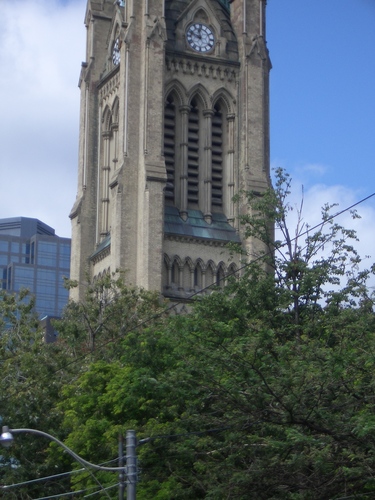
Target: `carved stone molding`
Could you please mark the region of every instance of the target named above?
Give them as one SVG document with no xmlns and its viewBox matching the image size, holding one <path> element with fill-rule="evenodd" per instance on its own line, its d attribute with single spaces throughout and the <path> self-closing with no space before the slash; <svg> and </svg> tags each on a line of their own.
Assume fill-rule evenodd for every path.
<svg viewBox="0 0 375 500">
<path fill-rule="evenodd" d="M 238 70 L 224 65 L 209 61 L 193 61 L 186 58 L 178 57 L 166 57 L 166 67 L 168 71 L 174 74 L 189 74 L 204 78 L 216 79 L 218 80 L 231 82 L 237 80 L 238 74 Z"/>
<path fill-rule="evenodd" d="M 98 253 L 96 254 L 90 259 L 93 264 L 96 264 L 104 259 L 111 254 L 111 250 L 110 246 L 108 246 Z"/>
<path fill-rule="evenodd" d="M 197 244 L 215 247 L 226 247 L 226 246 L 228 242 L 224 241 L 210 240 L 202 238 L 202 239 L 198 238 L 194 238 L 189 236 L 184 236 L 176 235 L 164 234 L 164 239 L 168 241 L 183 242 L 184 244 L 188 243 Z"/>
<path fill-rule="evenodd" d="M 110 79 L 100 88 L 99 95 L 100 100 L 102 101 L 108 98 L 113 93 L 118 91 L 120 84 L 120 75 L 118 71 L 114 76 Z"/>
</svg>

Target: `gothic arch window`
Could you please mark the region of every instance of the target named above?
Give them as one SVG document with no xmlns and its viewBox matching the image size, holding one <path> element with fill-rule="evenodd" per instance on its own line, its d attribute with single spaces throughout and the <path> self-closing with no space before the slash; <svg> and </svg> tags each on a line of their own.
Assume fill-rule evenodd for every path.
<svg viewBox="0 0 375 500">
<path fill-rule="evenodd" d="M 223 208 L 223 166 L 224 168 L 223 160 L 224 152 L 223 150 L 225 146 L 224 141 L 224 134 L 223 111 L 222 106 L 219 102 L 214 108 L 212 118 L 212 157 L 211 180 L 211 195 L 212 211 L 217 211 Z"/>
<path fill-rule="evenodd" d="M 112 104 L 107 104 L 104 109 L 102 114 L 100 140 L 100 176 L 98 180 L 99 184 L 98 197 L 98 204 L 101 208 L 99 215 L 98 226 L 98 231 L 101 241 L 110 232 L 111 224 L 110 195 L 110 179 L 111 175 L 118 167 L 118 160 L 119 140 L 118 136 L 119 120 L 119 100 L 116 96 Z"/>
<path fill-rule="evenodd" d="M 222 263 L 220 263 L 217 269 L 216 274 L 216 286 L 221 287 L 219 288 L 224 288 L 225 284 L 225 271 L 224 264 Z"/>
<path fill-rule="evenodd" d="M 227 274 L 228 279 L 238 277 L 237 270 L 237 266 L 233 263 L 229 266 Z"/>
<path fill-rule="evenodd" d="M 100 238 L 102 239 L 108 234 L 110 225 L 109 214 L 109 182 L 111 159 L 112 154 L 111 151 L 112 123 L 112 113 L 109 107 L 107 105 L 103 113 L 102 122 L 101 145 L 101 164 L 99 184 L 99 191 L 98 191 L 100 199 L 98 205 L 101 206 L 99 228 Z"/>
<path fill-rule="evenodd" d="M 176 166 L 176 100 L 174 94 L 170 94 L 167 98 L 164 113 L 164 153 L 167 175 L 167 184 L 165 190 L 165 199 L 167 204 L 175 204 L 175 186 L 176 180 L 175 176 Z"/>
<path fill-rule="evenodd" d="M 229 112 L 229 104 L 230 97 L 222 90 L 214 95 L 212 108 L 209 102 L 208 95 L 203 86 L 199 84 L 192 89 L 188 103 L 184 104 L 181 100 L 177 82 L 168 94 L 165 102 L 164 119 L 164 153 L 167 175 L 167 185 L 165 191 L 165 200 L 167 205 L 172 205 L 178 208 L 182 217 L 187 216 L 189 209 L 200 210 L 208 223 L 212 220 L 212 213 L 224 213 L 229 220 L 233 218 L 232 199 L 234 195 L 234 175 L 233 171 L 234 159 L 234 115 Z"/>
<path fill-rule="evenodd" d="M 191 280 L 192 282 L 191 275 L 192 275 L 191 270 L 191 266 L 188 260 L 187 260 L 184 265 L 183 270 L 183 281 L 182 285 L 184 290 L 186 291 L 190 291 L 192 287 L 192 285 Z"/>
<path fill-rule="evenodd" d="M 207 266 L 206 271 L 206 287 L 217 284 L 216 283 L 215 274 L 214 267 L 215 267 L 212 261 L 210 261 Z"/>
<path fill-rule="evenodd" d="M 194 271 L 194 288 L 198 289 L 199 290 L 203 288 L 203 279 L 202 262 L 199 260 L 196 264 Z"/>
<path fill-rule="evenodd" d="M 201 159 L 201 131 L 202 127 L 201 120 L 201 107 L 197 98 L 193 98 L 190 105 L 190 110 L 188 120 L 188 151 L 187 174 L 187 198 L 188 208 L 199 208 L 199 179 Z"/>
<path fill-rule="evenodd" d="M 169 270 L 170 268 L 169 264 L 169 260 L 167 256 L 165 255 L 164 257 L 162 273 L 162 280 L 163 288 L 168 288 L 170 284 Z"/>
<path fill-rule="evenodd" d="M 112 107 L 112 120 L 110 128 L 110 135 L 109 139 L 110 143 L 110 166 L 112 166 L 115 171 L 118 167 L 118 132 L 119 110 L 119 99 L 116 97 Z"/>
<path fill-rule="evenodd" d="M 176 287 L 180 287 L 180 264 L 177 258 L 173 261 L 173 263 L 171 269 L 171 284 L 175 286 Z"/>
</svg>

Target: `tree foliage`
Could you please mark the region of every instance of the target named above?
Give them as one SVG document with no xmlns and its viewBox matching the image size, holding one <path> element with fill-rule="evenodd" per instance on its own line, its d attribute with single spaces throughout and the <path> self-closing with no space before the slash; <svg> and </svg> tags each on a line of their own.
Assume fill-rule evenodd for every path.
<svg viewBox="0 0 375 500">
<path fill-rule="evenodd" d="M 0 294 L 0 364 L 1 368 L 0 391 L 0 412 L 2 424 L 14 428 L 38 428 L 58 436 L 61 417 L 56 407 L 56 402 L 59 398 L 61 388 L 66 382 L 69 372 L 66 357 L 57 344 L 45 344 L 44 334 L 34 310 L 34 300 L 26 290 L 22 290 L 18 296 L 4 293 Z M 0 484 L 21 483 L 48 476 L 55 473 L 56 467 L 49 465 L 47 461 L 49 442 L 34 436 L 25 435 L 15 441 L 9 452 L 4 452 L 0 462 Z M 62 491 L 60 487 L 57 491 L 52 482 L 43 481 L 16 488 L 10 488 L 2 493 L 1 498 L 29 499 L 34 498 L 42 491 L 47 495 Z M 69 488 L 69 481 L 65 482 L 65 488 Z M 67 469 L 61 464 L 61 472 Z"/>
<path fill-rule="evenodd" d="M 44 393 L 51 412 L 58 416 L 58 433 L 73 450 L 93 463 L 102 463 L 117 457 L 117 437 L 128 429 L 135 429 L 141 444 L 137 448 L 140 474 L 137 495 L 141 499 L 288 499 L 292 500 L 317 499 L 372 498 L 375 493 L 375 410 L 374 355 L 375 349 L 373 299 L 367 280 L 374 270 L 359 270 L 360 259 L 353 245 L 356 234 L 339 225 L 331 213 L 333 206 L 323 207 L 321 224 L 311 229 L 302 219 L 302 204 L 298 209 L 295 233 L 290 232 L 287 216 L 294 207 L 288 204 L 290 180 L 285 172 L 277 171 L 275 188 L 264 194 L 248 193 L 249 211 L 241 220 L 247 235 L 261 239 L 265 249 L 263 256 L 248 264 L 241 278 L 231 278 L 226 287 L 196 301 L 188 315 L 167 316 L 157 296 L 125 287 L 122 278 L 108 278 L 91 286 L 83 304 L 70 304 L 59 327 L 59 355 L 74 366 L 57 393 Z M 117 483 L 113 473 L 96 473 L 96 481 L 86 471 L 73 475 L 70 487 L 78 491 L 98 487 L 97 480 L 105 487 Z M 45 463 L 62 469 L 78 467 L 57 447 L 51 446 Z M 270 220 L 274 220 L 282 240 L 275 242 L 270 231 Z M 109 490 L 100 498 L 117 498 L 117 490 Z"/>
</svg>

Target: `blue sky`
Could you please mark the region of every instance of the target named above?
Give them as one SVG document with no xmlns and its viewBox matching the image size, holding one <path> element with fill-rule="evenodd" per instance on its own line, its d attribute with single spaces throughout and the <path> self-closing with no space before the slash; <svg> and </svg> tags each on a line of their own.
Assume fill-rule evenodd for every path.
<svg viewBox="0 0 375 500">
<path fill-rule="evenodd" d="M 267 41 L 273 67 L 271 71 L 271 163 L 273 167 L 284 166 L 293 177 L 297 200 L 303 183 L 305 193 L 306 220 L 312 224 L 318 221 L 321 206 L 325 203 L 338 203 L 342 209 L 375 191 L 375 10 L 375 0 L 267 0 Z M 37 217 L 53 227 L 60 236 L 70 236 L 69 212 L 75 200 L 77 179 L 79 97 L 78 82 L 81 63 L 85 57 L 85 36 L 84 17 L 87 0 L 0 0 L 2 12 L 0 20 L 0 92 L 3 97 L 1 105 L 0 170 L 3 189 L 0 199 L 0 217 L 24 216 Z M 360 238 L 361 253 L 369 253 L 375 246 L 375 198 L 357 208 L 363 217 L 355 226 Z M 340 222 L 353 228 L 352 221 L 345 217 Z"/>
<path fill-rule="evenodd" d="M 319 182 L 329 185 L 341 184 L 355 190 L 360 198 L 375 191 L 375 59 L 373 55 L 375 47 L 375 0 L 268 0 L 268 13 L 267 38 L 273 67 L 271 74 L 271 159 L 273 165 L 285 166 L 292 175 L 302 179 L 307 187 Z"/>
</svg>

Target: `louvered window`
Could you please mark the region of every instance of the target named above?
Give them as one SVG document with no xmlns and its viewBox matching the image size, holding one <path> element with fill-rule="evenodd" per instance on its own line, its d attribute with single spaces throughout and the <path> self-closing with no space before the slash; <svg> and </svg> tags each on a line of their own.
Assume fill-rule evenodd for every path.
<svg viewBox="0 0 375 500">
<path fill-rule="evenodd" d="M 189 114 L 188 129 L 188 169 L 187 192 L 188 207 L 197 208 L 199 199 L 199 110 L 196 102 L 194 99 L 191 104 L 191 109 Z"/>
<path fill-rule="evenodd" d="M 197 92 L 189 102 L 184 103 L 176 91 L 172 90 L 165 102 L 164 119 L 164 154 L 167 177 L 165 192 L 165 203 L 177 208 L 184 219 L 191 216 L 189 210 L 200 210 L 206 222 L 211 223 L 213 213 L 224 213 L 232 220 L 232 202 L 234 186 L 233 177 L 234 153 L 233 143 L 234 131 L 234 116 L 228 113 L 228 107 L 224 99 L 220 98 L 211 110 Z"/>
<path fill-rule="evenodd" d="M 175 163 L 176 141 L 175 135 L 176 133 L 176 109 L 173 96 L 169 96 L 165 107 L 164 126 L 164 152 L 167 175 L 167 183 L 165 191 L 165 200 L 173 204 L 175 201 Z"/>
<path fill-rule="evenodd" d="M 215 106 L 214 113 L 212 120 L 212 198 L 211 202 L 213 207 L 221 208 L 223 204 L 223 116 L 219 106 Z"/>
</svg>

